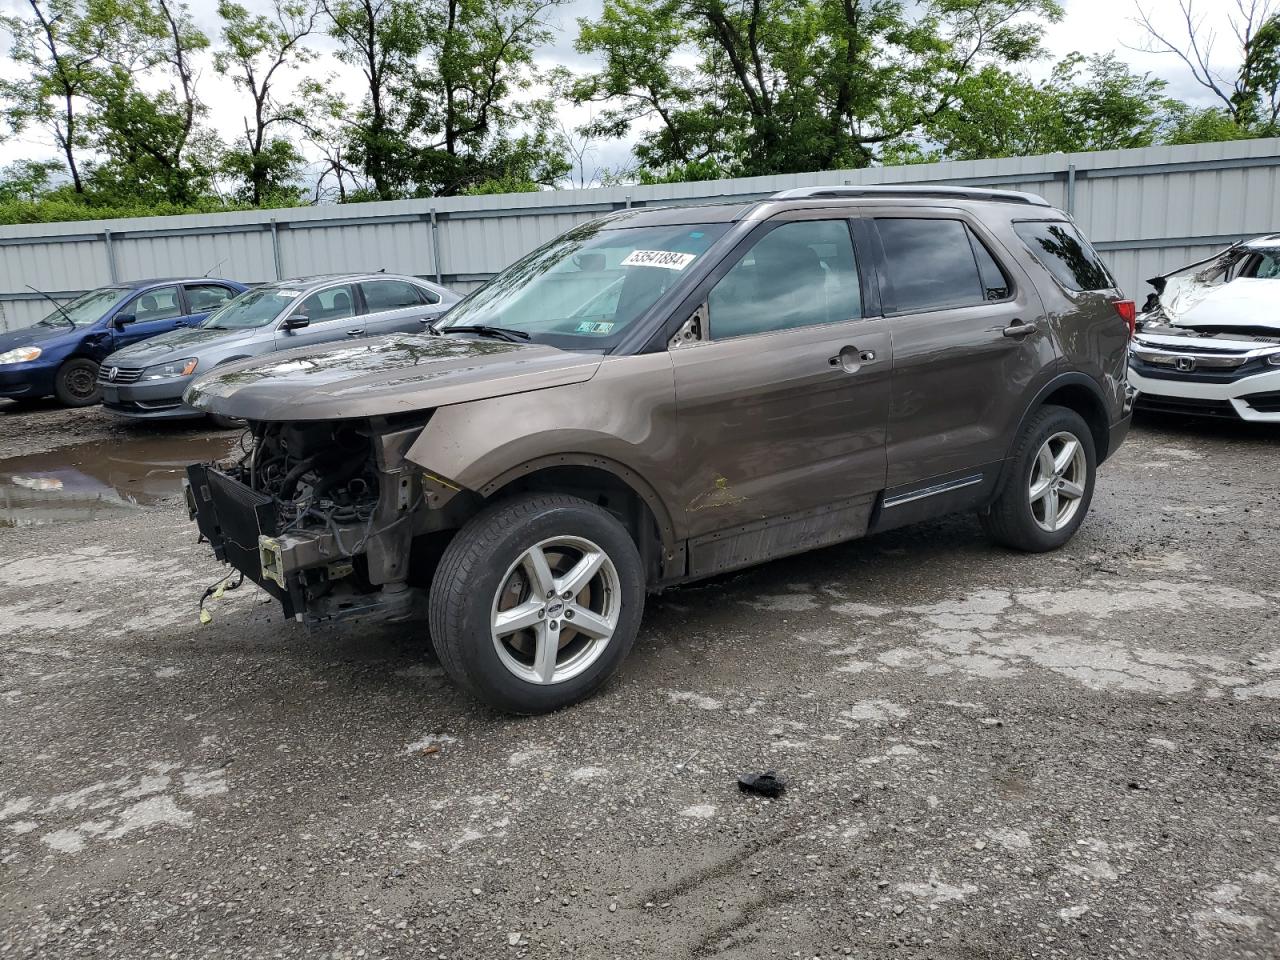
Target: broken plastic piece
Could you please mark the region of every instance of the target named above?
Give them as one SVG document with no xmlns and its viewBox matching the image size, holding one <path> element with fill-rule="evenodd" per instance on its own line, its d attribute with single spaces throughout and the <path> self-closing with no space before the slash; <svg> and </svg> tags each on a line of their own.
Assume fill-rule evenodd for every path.
<svg viewBox="0 0 1280 960">
<path fill-rule="evenodd" d="M 760 773 L 750 773 L 741 775 L 737 780 L 741 792 L 752 793 L 771 798 L 781 797 L 786 788 L 785 782 L 778 777 L 773 770 Z"/>
<path fill-rule="evenodd" d="M 238 576 L 234 574 L 222 578 L 214 584 L 205 589 L 198 603 L 199 619 L 200 624 L 208 624 L 213 620 L 212 615 L 205 607 L 205 603 L 211 598 L 220 599 L 226 591 L 234 590 L 240 587 L 244 581 L 244 573 L 239 571 Z M 233 583 L 232 576 L 236 576 Z"/>
</svg>

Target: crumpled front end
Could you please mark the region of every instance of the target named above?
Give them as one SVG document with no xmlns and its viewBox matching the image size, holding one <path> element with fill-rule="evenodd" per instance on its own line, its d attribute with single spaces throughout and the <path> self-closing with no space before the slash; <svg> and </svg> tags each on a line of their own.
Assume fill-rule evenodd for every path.
<svg viewBox="0 0 1280 960">
<path fill-rule="evenodd" d="M 425 508 L 448 487 L 403 458 L 430 414 L 423 414 L 410 423 L 391 424 L 381 417 L 370 420 L 251 424 L 253 447 L 237 463 L 192 465 L 187 470 L 186 498 L 191 516 L 217 556 L 279 600 L 287 616 L 302 622 L 316 622 L 370 612 L 391 620 L 409 617 L 423 597 L 427 583 L 410 575 L 411 558 L 430 544 L 430 534 L 450 526 L 449 512 Z M 420 574 L 429 564 L 418 563 L 414 572 Z"/>
<path fill-rule="evenodd" d="M 1280 252 L 1269 237 L 1259 241 L 1237 244 L 1214 256 L 1149 281 L 1157 292 L 1149 297 L 1130 345 L 1128 377 L 1130 387 L 1137 392 L 1136 407 L 1153 411 L 1280 423 L 1280 279 L 1270 272 Z"/>
</svg>

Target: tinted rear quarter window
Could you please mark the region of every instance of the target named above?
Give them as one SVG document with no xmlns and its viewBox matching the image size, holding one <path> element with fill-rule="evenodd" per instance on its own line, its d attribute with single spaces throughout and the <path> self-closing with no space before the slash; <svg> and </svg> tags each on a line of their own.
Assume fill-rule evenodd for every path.
<svg viewBox="0 0 1280 960">
<path fill-rule="evenodd" d="M 941 219 L 881 218 L 876 221 L 884 252 L 895 312 L 915 312 L 968 306 L 1007 296 L 1008 283 L 988 252 L 975 240 L 971 246 L 969 229 L 959 220 Z M 981 276 L 975 254 L 977 247 L 982 249 L 987 265 Z M 998 297 L 991 296 L 991 291 L 1001 293 Z"/>
<path fill-rule="evenodd" d="M 1116 284 L 1094 249 L 1070 223 L 1063 221 L 1020 221 L 1014 223 L 1015 230 L 1035 257 L 1065 287 L 1074 291 L 1093 291 L 1112 289 Z"/>
</svg>

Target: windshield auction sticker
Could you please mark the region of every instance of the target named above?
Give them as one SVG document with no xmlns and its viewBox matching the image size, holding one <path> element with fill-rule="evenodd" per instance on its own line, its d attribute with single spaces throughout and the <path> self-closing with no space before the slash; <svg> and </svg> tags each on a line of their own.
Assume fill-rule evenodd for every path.
<svg viewBox="0 0 1280 960">
<path fill-rule="evenodd" d="M 683 253 L 671 251 L 651 250 L 635 250 L 620 262 L 622 266 L 637 266 L 656 267 L 675 270 L 683 270 L 696 259 L 696 254 Z"/>
</svg>

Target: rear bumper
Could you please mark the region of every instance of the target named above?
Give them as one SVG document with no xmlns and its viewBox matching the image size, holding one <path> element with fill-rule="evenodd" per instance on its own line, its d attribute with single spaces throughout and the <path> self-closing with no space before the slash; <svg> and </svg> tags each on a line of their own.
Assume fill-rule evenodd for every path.
<svg viewBox="0 0 1280 960">
<path fill-rule="evenodd" d="M 1132 412 L 1129 412 L 1117 422 L 1111 425 L 1108 435 L 1109 445 L 1103 460 L 1108 459 L 1116 453 L 1127 437 L 1131 427 L 1132 419 Z"/>
<path fill-rule="evenodd" d="M 1271 423 L 1280 422 L 1280 367 L 1227 382 L 1208 382 L 1192 379 L 1180 379 L 1166 375 L 1159 378 L 1145 376 L 1131 367 L 1128 373 L 1130 385 L 1138 392 L 1137 407 L 1145 410 Z"/>
</svg>

